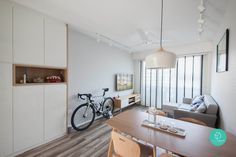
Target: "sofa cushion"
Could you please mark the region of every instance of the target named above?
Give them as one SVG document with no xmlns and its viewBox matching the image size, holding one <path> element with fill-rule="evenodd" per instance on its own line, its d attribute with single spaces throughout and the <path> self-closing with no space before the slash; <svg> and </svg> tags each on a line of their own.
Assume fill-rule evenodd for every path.
<svg viewBox="0 0 236 157">
<path fill-rule="evenodd" d="M 204 101 L 207 108 L 206 113 L 208 114 L 212 114 L 216 115 L 218 110 L 218 106 L 216 102 L 214 100 L 210 95 L 204 95 Z"/>
<path fill-rule="evenodd" d="M 204 102 L 202 102 L 199 107 L 198 106 L 195 112 L 200 113 L 206 113 L 204 112 L 208 109 L 207 108 Z"/>
<path fill-rule="evenodd" d="M 170 110 L 175 110 L 179 108 L 180 104 L 176 103 L 167 103 L 163 104 L 163 109 Z"/>
<path fill-rule="evenodd" d="M 185 110 L 190 111 L 191 107 L 191 105 L 187 104 L 181 104 L 178 109 L 183 110 Z"/>
</svg>

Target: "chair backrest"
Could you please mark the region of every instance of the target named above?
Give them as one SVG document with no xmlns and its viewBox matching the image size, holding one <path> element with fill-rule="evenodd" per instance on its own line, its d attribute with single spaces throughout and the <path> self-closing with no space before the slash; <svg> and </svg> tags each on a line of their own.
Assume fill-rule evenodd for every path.
<svg viewBox="0 0 236 157">
<path fill-rule="evenodd" d="M 114 156 L 129 157 L 140 157 L 141 155 L 141 150 L 139 144 L 128 138 L 122 135 L 115 131 L 112 131 L 111 136 L 114 148 L 114 152 L 116 155 Z"/>
<path fill-rule="evenodd" d="M 207 126 L 206 123 L 203 122 L 199 120 L 191 118 L 185 117 L 180 118 L 178 119 L 184 121 L 197 124 L 205 126 Z"/>
</svg>

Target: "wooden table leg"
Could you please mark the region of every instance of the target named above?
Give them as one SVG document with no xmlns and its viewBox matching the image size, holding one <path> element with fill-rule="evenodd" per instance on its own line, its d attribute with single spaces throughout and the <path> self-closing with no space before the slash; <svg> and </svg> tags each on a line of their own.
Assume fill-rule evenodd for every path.
<svg viewBox="0 0 236 157">
<path fill-rule="evenodd" d="M 113 152 L 114 148 L 112 138 L 110 138 L 109 147 L 108 152 L 108 156 L 106 157 L 113 157 Z"/>
<path fill-rule="evenodd" d="M 153 157 L 157 157 L 156 150 L 156 146 L 153 146 Z"/>
</svg>

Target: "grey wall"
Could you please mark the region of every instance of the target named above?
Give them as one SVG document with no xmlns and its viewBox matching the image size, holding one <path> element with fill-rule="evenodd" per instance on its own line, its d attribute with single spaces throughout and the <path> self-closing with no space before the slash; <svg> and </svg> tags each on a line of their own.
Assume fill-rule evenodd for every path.
<svg viewBox="0 0 236 157">
<path fill-rule="evenodd" d="M 133 62 L 130 54 L 108 45 L 100 42 L 99 44 L 96 40 L 81 33 L 75 31 L 69 28 L 68 41 L 69 56 L 68 57 L 68 78 L 69 84 L 68 84 L 69 118 L 70 121 L 70 116 L 74 109 L 79 103 L 77 96 L 76 96 L 78 92 L 82 93 L 91 92 L 94 94 L 101 94 L 101 89 L 105 87 L 111 88 L 108 95 L 113 96 L 122 95 L 126 95 L 134 92 L 131 90 L 120 92 L 115 92 L 115 73 L 125 73 L 134 74 L 134 69 Z"/>
<path fill-rule="evenodd" d="M 229 71 L 227 72 L 220 73 L 216 73 L 216 49 L 213 53 L 212 58 L 212 76 L 211 93 L 215 100 L 216 100 L 220 107 L 220 127 L 221 127 L 226 130 L 232 132 L 235 136 L 236 134 L 236 113 L 235 115 L 236 107 L 236 53 L 236 19 L 235 21 L 236 15 L 236 1 L 234 0 L 230 0 L 228 6 L 227 13 L 226 11 L 225 18 L 221 20 L 223 24 L 221 27 L 214 43 L 217 44 L 227 28 L 231 29 L 230 30 L 229 49 Z"/>
</svg>

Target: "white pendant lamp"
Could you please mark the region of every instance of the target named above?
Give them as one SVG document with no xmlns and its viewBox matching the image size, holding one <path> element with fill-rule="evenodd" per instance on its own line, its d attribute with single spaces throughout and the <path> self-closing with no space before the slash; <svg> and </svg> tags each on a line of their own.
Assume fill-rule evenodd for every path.
<svg viewBox="0 0 236 157">
<path fill-rule="evenodd" d="M 163 0 L 161 0 L 161 27 L 160 44 L 160 49 L 158 50 L 154 53 L 146 57 L 145 61 L 146 63 L 146 68 L 152 69 L 165 68 L 174 68 L 176 63 L 176 55 L 174 53 L 166 51 L 162 46 L 162 42 L 163 24 Z"/>
</svg>

